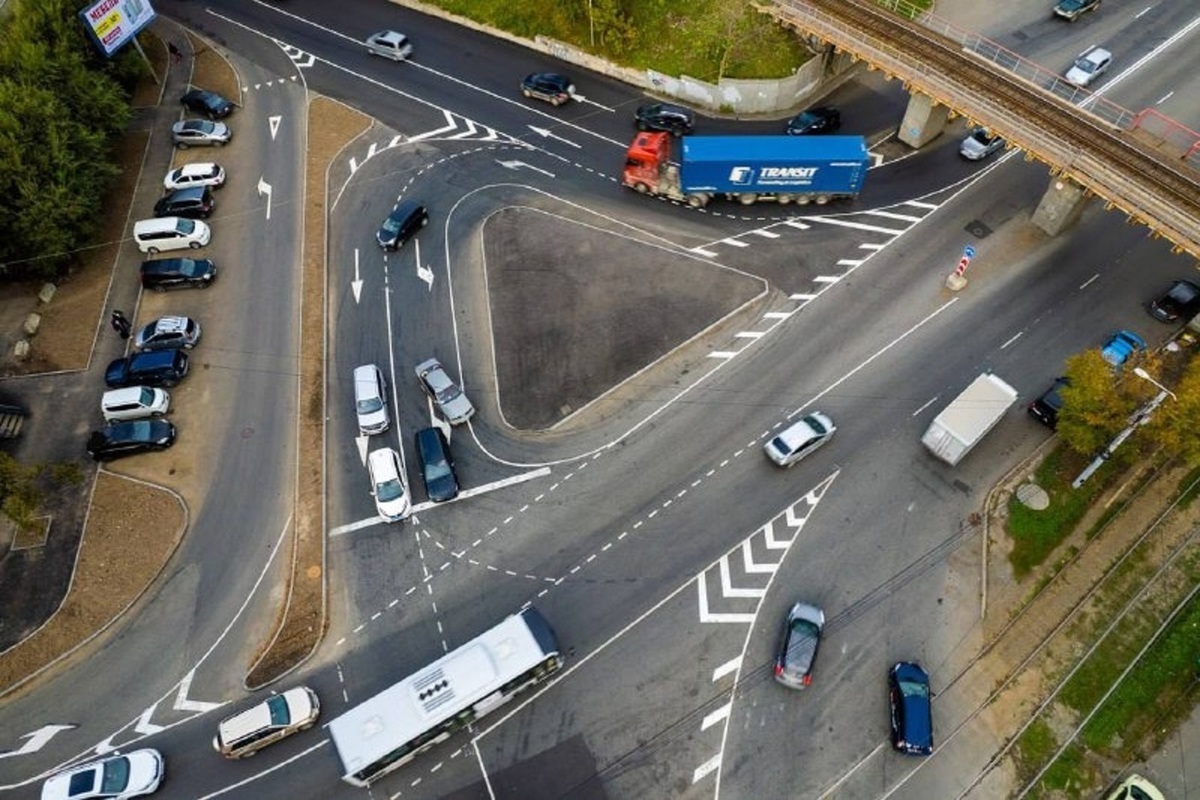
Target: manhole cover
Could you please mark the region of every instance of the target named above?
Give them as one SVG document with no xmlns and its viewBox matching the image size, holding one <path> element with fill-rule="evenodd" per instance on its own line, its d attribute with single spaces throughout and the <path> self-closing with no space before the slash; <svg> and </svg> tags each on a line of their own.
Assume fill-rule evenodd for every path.
<svg viewBox="0 0 1200 800">
<path fill-rule="evenodd" d="M 993 232 L 991 228 L 980 220 L 975 220 L 965 225 L 965 230 L 977 238 L 985 238 Z"/>
<path fill-rule="evenodd" d="M 1032 483 L 1025 483 L 1018 487 L 1016 493 L 1017 499 L 1029 508 L 1036 510 L 1043 510 L 1047 508 L 1049 504 L 1049 498 L 1046 492 L 1040 487 Z"/>
</svg>

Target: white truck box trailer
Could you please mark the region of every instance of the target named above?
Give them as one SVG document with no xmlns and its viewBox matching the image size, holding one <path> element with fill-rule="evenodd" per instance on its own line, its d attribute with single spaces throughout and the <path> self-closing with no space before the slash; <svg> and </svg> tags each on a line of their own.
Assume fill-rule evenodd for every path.
<svg viewBox="0 0 1200 800">
<path fill-rule="evenodd" d="M 979 376 L 934 419 L 922 438 L 922 442 L 934 455 L 951 465 L 956 465 L 1003 417 L 1006 411 L 1014 405 L 1017 399 L 1016 390 L 994 374 L 984 373 Z"/>
</svg>

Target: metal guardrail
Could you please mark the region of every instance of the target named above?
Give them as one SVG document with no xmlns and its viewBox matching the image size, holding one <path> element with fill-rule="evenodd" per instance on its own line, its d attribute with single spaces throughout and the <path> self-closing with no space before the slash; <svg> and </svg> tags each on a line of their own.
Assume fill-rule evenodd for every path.
<svg viewBox="0 0 1200 800">
<path fill-rule="evenodd" d="M 920 58 L 912 41 L 899 44 L 836 15 L 840 5 L 830 13 L 802 0 L 775 0 L 775 14 L 784 22 L 809 31 L 887 73 L 903 79 L 948 108 L 1003 134 L 1009 141 L 1101 197 L 1192 254 L 1200 258 L 1200 219 L 1195 212 L 1200 186 L 1190 164 L 1200 164 L 1200 149 L 1189 143 L 1192 132 L 1165 117 L 1144 112 L 1139 115 L 1090 92 L 1072 86 L 1053 73 L 973 33 L 958 28 L 899 0 L 885 0 L 878 4 L 922 23 L 916 27 L 897 19 L 907 34 L 922 30 L 920 46 L 937 47 L 936 53 L 941 60 L 955 51 L 944 40 L 958 44 L 965 67 L 978 62 L 998 66 L 1014 80 L 1001 81 L 1009 87 L 1027 86 L 1020 94 L 967 90 L 960 76 L 950 74 Z M 1145 173 L 1151 163 L 1173 190 L 1159 189 Z M 1042 91 L 1081 110 L 1072 111 L 1044 97 L 1038 98 Z M 1026 119 L 1032 108 L 1042 117 L 1041 125 Z M 1113 152 L 1127 153 L 1130 164 L 1120 163 Z M 1063 136 L 1064 127 L 1076 129 L 1073 136 Z M 848 11 L 861 4 L 844 1 Z"/>
</svg>

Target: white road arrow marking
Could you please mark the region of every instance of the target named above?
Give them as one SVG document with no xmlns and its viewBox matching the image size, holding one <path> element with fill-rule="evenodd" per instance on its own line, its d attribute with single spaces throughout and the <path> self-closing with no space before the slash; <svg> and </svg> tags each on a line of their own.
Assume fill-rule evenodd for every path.
<svg viewBox="0 0 1200 800">
<path fill-rule="evenodd" d="M 17 738 L 27 739 L 18 750 L 0 753 L 0 759 L 9 758 L 15 756 L 25 755 L 36 752 L 43 747 L 59 732 L 72 729 L 75 725 L 65 725 L 49 724 L 35 731 Z"/>
<path fill-rule="evenodd" d="M 153 715 L 159 702 L 157 701 L 148 708 L 140 715 L 138 723 L 134 728 L 135 732 L 145 735 L 153 734 L 162 731 L 164 727 L 150 722 L 150 719 Z"/>
<path fill-rule="evenodd" d="M 360 278 L 359 269 L 359 249 L 355 247 L 354 254 L 354 278 L 351 283 L 352 290 L 356 304 L 358 304 L 360 299 L 361 290 L 363 282 Z"/>
<path fill-rule="evenodd" d="M 278 115 L 268 117 L 271 140 L 272 138 L 273 142 L 276 138 L 282 118 Z"/>
<path fill-rule="evenodd" d="M 581 149 L 581 145 L 554 134 L 547 129 L 529 125 L 528 127 L 534 132 L 545 138 L 550 138 L 555 139 L 578 149 Z"/>
<path fill-rule="evenodd" d="M 515 170 L 523 168 L 529 169 L 543 174 L 552 178 L 556 177 L 554 173 L 534 166 L 518 160 L 510 160 L 506 161 L 496 160 L 496 163 L 508 169 Z"/>
<path fill-rule="evenodd" d="M 364 467 L 366 464 L 367 450 L 369 441 L 369 437 L 364 435 L 360 435 L 355 438 L 355 442 L 360 456 L 360 461 Z"/>
<path fill-rule="evenodd" d="M 112 752 L 117 749 L 116 745 L 112 744 L 112 741 L 117 734 L 112 734 L 93 748 L 93 752 L 97 755 L 102 756 Z"/>
<path fill-rule="evenodd" d="M 416 267 L 418 278 L 427 283 L 429 291 L 431 291 L 434 278 L 434 274 L 431 268 L 421 265 L 419 240 L 414 240 Z"/>
<path fill-rule="evenodd" d="M 260 177 L 257 187 L 258 195 L 266 195 L 267 201 L 266 219 L 270 219 L 271 204 L 272 188 L 270 184 L 266 183 L 264 178 Z"/>
<path fill-rule="evenodd" d="M 600 104 L 587 98 L 588 97 L 578 94 L 572 94 L 571 96 L 575 101 L 588 104 L 593 106 L 610 112 L 615 114 L 615 109 Z"/>
<path fill-rule="evenodd" d="M 195 670 L 194 668 L 181 680 L 173 708 L 178 711 L 205 712 L 220 707 L 223 703 L 189 700 L 187 695 L 194 676 Z"/>
</svg>

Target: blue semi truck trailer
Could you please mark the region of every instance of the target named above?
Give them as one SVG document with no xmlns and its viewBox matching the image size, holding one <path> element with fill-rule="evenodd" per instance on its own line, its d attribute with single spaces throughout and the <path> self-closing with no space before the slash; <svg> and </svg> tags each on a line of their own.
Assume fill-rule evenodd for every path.
<svg viewBox="0 0 1200 800">
<path fill-rule="evenodd" d="M 857 197 L 871 162 L 865 140 L 859 136 L 692 136 L 673 141 L 668 133 L 643 131 L 636 136 L 627 153 L 622 183 L 642 193 L 666 196 L 698 208 L 706 205 L 714 197 L 723 196 L 746 205 L 761 202 L 825 204 L 834 199 Z"/>
</svg>

